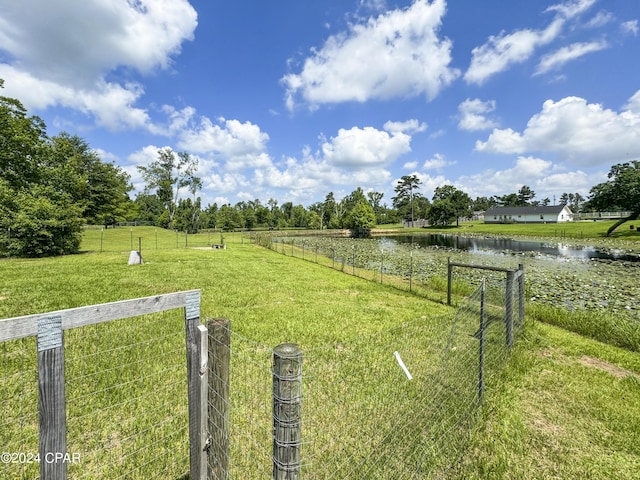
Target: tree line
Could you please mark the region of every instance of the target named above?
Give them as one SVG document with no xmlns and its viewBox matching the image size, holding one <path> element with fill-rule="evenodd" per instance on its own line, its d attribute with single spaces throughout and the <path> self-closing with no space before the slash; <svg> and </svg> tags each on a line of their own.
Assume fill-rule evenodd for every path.
<svg viewBox="0 0 640 480">
<path fill-rule="evenodd" d="M 403 176 L 396 184 L 390 206 L 386 203 L 382 192 L 363 190 L 360 186 L 340 200 L 330 191 L 324 199 L 307 206 L 270 199 L 265 204 L 258 199 L 230 204 L 209 204 L 203 208 L 201 199 L 202 181 L 196 174 L 198 162 L 186 152 L 175 152 L 169 148 L 159 150 L 157 160 L 138 168 L 145 182 L 145 190 L 132 199 L 130 193 L 133 189 L 129 175 L 117 165 L 103 161 L 83 138 L 66 133 L 48 137 L 43 119 L 29 114 L 19 100 L 0 95 L 0 256 L 43 256 L 76 253 L 79 249 L 83 226 L 87 224 L 110 226 L 120 222 L 134 222 L 193 233 L 210 228 L 225 230 L 269 228 L 350 229 L 353 236 L 367 236 L 374 226 L 424 219 L 433 225 L 448 225 L 494 206 L 550 205 L 551 199 L 536 200 L 534 191 L 526 184 L 516 192 L 499 196 L 470 198 L 468 194 L 452 185 L 437 186 L 430 200 L 420 192 L 421 180 L 415 175 Z M 640 216 L 640 161 L 633 161 L 612 166 L 608 180 L 592 187 L 587 200 L 578 193 L 562 193 L 558 203 L 569 205 L 574 212 L 598 210 L 630 210 L 632 216 L 619 222 Z"/>
</svg>

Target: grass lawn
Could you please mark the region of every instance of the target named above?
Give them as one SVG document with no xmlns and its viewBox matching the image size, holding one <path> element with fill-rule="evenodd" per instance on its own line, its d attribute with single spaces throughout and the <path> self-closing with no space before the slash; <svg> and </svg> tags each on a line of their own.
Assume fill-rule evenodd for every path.
<svg viewBox="0 0 640 480">
<path fill-rule="evenodd" d="M 635 479 L 640 471 L 640 355 L 594 341 L 549 325 L 537 323 L 532 325 L 526 339 L 518 345 L 511 363 L 504 373 L 500 391 L 494 390 L 487 401 L 485 420 L 476 431 L 469 453 L 460 465 L 456 477 L 468 479 Z"/>
<path fill-rule="evenodd" d="M 283 342 L 297 342 L 304 351 L 314 351 L 317 358 L 321 346 L 356 342 L 365 347 L 367 335 L 376 336 L 421 318 L 426 328 L 407 337 L 408 342 L 435 340 L 448 328 L 454 309 L 411 293 L 258 247 L 239 235 L 224 234 L 227 250 L 206 250 L 184 247 L 183 239 L 170 232 L 142 227 L 133 229 L 87 230 L 82 249 L 95 252 L 49 259 L 12 259 L 0 261 L 0 318 L 113 301 L 197 288 L 202 289 L 202 313 L 231 319 L 233 331 L 260 345 L 274 346 Z M 471 445 L 457 465 L 445 474 L 447 478 L 537 479 L 542 478 L 636 478 L 640 465 L 640 356 L 636 353 L 599 343 L 553 326 L 530 322 L 507 370 L 488 386 L 482 422 L 474 432 Z M 87 344 L 96 345 L 145 333 L 113 326 L 112 331 L 88 331 Z M 19 393 L 4 369 L 0 374 L 0 395 L 21 395 L 21 400 L 37 398 L 37 391 Z M 127 266 L 131 241 L 143 237 L 143 265 Z M 105 436 L 118 422 L 112 414 L 93 420 L 93 429 Z M 219 234 L 189 236 L 187 246 L 220 242 Z M 353 438 L 367 444 L 366 425 L 353 424 Z M 171 346 L 158 338 L 150 348 L 157 352 L 175 352 Z M 131 477 L 156 478 L 153 462 L 147 470 L 136 471 Z M 11 351 L 0 345 L 2 367 L 9 365 Z M 89 362 L 73 364 L 85 375 L 91 375 Z M 246 381 L 239 390 L 260 390 L 257 385 Z M 375 388 L 355 408 L 366 408 Z M 123 378 L 119 363 L 112 366 L 112 375 Z M 111 447 L 117 448 L 124 439 L 110 436 Z M 78 401 L 74 408 L 81 417 L 84 402 Z M 406 411 L 405 418 L 418 420 L 413 411 Z M 172 330 L 166 331 L 167 342 L 172 342 Z M 162 383 L 155 384 L 161 401 Z M 129 418 L 132 427 L 143 419 Z M 24 345 L 29 356 L 34 344 Z M 30 412 L 37 411 L 37 405 L 29 405 Z M 353 413 L 345 404 L 345 415 Z M 418 394 L 415 401 L 425 401 Z"/>
<path fill-rule="evenodd" d="M 609 238 L 605 237 L 607 230 L 616 221 L 550 223 L 546 224 L 486 224 L 480 221 L 466 222 L 461 222 L 459 228 L 454 225 L 443 227 L 432 227 L 409 229 L 400 229 L 403 233 L 408 231 L 425 233 L 434 232 L 441 232 L 455 234 L 481 234 L 534 237 L 550 237 L 575 240 L 584 239 L 601 240 L 614 243 L 617 239 L 632 242 L 640 242 L 640 231 L 634 227 L 640 227 L 640 220 L 626 222 L 618 227 Z M 633 225 L 633 229 L 629 228 Z"/>
</svg>

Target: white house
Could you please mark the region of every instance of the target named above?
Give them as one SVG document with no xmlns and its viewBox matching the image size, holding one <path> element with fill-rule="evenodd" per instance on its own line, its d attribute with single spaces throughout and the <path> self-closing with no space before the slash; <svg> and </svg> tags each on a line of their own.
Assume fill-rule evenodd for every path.
<svg viewBox="0 0 640 480">
<path fill-rule="evenodd" d="M 514 207 L 493 207 L 487 210 L 484 215 L 484 223 L 559 223 L 573 221 L 573 212 L 565 205 L 559 205 L 557 206 L 536 206 Z"/>
</svg>

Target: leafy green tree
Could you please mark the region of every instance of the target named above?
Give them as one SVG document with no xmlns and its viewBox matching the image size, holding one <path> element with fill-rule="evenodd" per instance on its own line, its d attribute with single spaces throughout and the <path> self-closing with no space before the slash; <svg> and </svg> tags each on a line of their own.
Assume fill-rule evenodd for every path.
<svg viewBox="0 0 640 480">
<path fill-rule="evenodd" d="M 81 208 L 73 203 L 68 194 L 57 192 L 50 186 L 34 185 L 29 189 L 13 190 L 6 181 L 0 179 L 0 231 L 7 233 L 0 236 L 0 253 L 11 256 L 39 257 L 75 253 L 79 250 L 82 233 L 82 225 Z"/>
<path fill-rule="evenodd" d="M 167 148 L 158 150 L 158 159 L 147 166 L 139 166 L 138 169 L 141 173 L 146 184 L 146 193 L 154 191 L 164 204 L 169 218 L 169 229 L 174 229 L 174 220 L 180 192 L 185 186 L 194 195 L 202 186 L 201 180 L 196 175 L 198 160 L 194 159 L 186 152 L 178 152 L 176 156 L 172 149 Z"/>
<path fill-rule="evenodd" d="M 315 211 L 311 210 L 310 212 L 309 210 L 308 221 L 308 227 L 312 229 L 321 229 L 321 216 Z"/>
<path fill-rule="evenodd" d="M 517 193 L 512 193 L 499 196 L 495 196 L 496 201 L 499 207 L 515 207 L 520 206 L 519 203 L 520 201 Z"/>
<path fill-rule="evenodd" d="M 333 192 L 329 192 L 325 198 L 324 206 L 325 222 L 324 222 L 327 228 L 334 229 L 341 228 L 343 224 L 344 206 L 342 202 L 337 201 Z"/>
<path fill-rule="evenodd" d="M 345 227 L 349 229 L 353 238 L 363 238 L 370 237 L 371 233 L 371 229 L 375 227 L 376 221 L 375 212 L 369 203 L 365 200 L 357 203 L 351 210 L 347 216 L 346 219 Z"/>
<path fill-rule="evenodd" d="M 243 222 L 242 214 L 240 210 L 229 205 L 222 205 L 217 212 L 217 221 L 216 226 L 224 231 L 232 231 L 239 228 L 242 228 Z"/>
<path fill-rule="evenodd" d="M 188 233 L 193 234 L 198 232 L 200 228 L 201 199 L 198 197 L 194 203 L 191 198 L 181 199 L 179 201 L 174 220 L 174 229 L 181 231 L 185 231 Z"/>
<path fill-rule="evenodd" d="M 157 195 L 145 193 L 138 193 L 134 201 L 136 212 L 136 221 L 143 224 L 152 225 L 158 225 L 158 220 L 164 209 L 164 205 Z"/>
<path fill-rule="evenodd" d="M 376 223 L 381 224 L 385 222 L 386 216 L 384 215 L 385 209 L 381 204 L 382 198 L 384 197 L 384 193 L 375 191 L 368 191 L 367 194 L 367 198 L 375 213 L 376 217 Z"/>
<path fill-rule="evenodd" d="M 324 226 L 324 202 L 315 202 L 308 207 L 309 213 L 309 224 L 310 228 L 317 229 L 321 230 Z M 316 216 L 318 217 L 316 221 Z"/>
<path fill-rule="evenodd" d="M 606 236 L 610 236 L 618 227 L 627 221 L 634 220 L 640 216 L 640 161 L 636 160 L 612 166 L 608 175 L 609 180 L 605 182 L 598 184 L 591 188 L 587 208 L 595 210 L 626 210 L 631 212 L 629 216 L 623 218 L 618 221 L 608 229 Z"/>
<path fill-rule="evenodd" d="M 80 137 L 63 132 L 57 136 L 50 138 L 46 152 L 45 164 L 47 169 L 46 182 L 53 187 L 69 193 L 74 203 L 82 207 L 82 214 L 88 224 L 104 224 L 125 220 L 133 214 L 133 205 L 128 193 L 134 188 L 130 183 L 130 176 L 119 167 L 111 163 L 103 162 L 95 150 L 91 149 L 87 142 Z"/>
<path fill-rule="evenodd" d="M 403 217 L 404 218 L 413 222 L 415 218 L 414 203 L 415 198 L 422 196 L 417 191 L 422 182 L 416 175 L 411 175 L 409 176 L 402 176 L 396 185 L 394 189 L 396 196 L 392 198 L 393 206 L 398 209 Z"/>
<path fill-rule="evenodd" d="M 0 96 L 0 256 L 24 256 L 35 257 L 75 253 L 79 248 L 83 221 L 82 216 L 83 208 L 75 204 L 67 184 L 50 182 L 53 172 L 46 162 L 48 146 L 44 121 L 34 116 L 29 116 L 20 101 L 16 99 Z M 4 82 L 0 80 L 0 88 Z"/>
<path fill-rule="evenodd" d="M 293 203 L 289 201 L 283 203 L 280 207 L 281 215 L 279 219 L 279 227 L 285 227 L 292 226 L 292 219 Z"/>
<path fill-rule="evenodd" d="M 451 185 L 445 185 L 436 188 L 434 191 L 433 202 L 431 206 L 431 214 L 435 220 L 441 224 L 448 224 L 455 220 L 458 227 L 460 218 L 469 217 L 473 214 L 471 207 L 473 203 L 469 195 Z M 445 221 L 445 217 L 449 217 L 447 223 L 440 223 Z"/>
<path fill-rule="evenodd" d="M 41 158 L 46 139 L 46 127 L 43 121 L 37 116 L 28 116 L 26 109 L 19 100 L 4 96 L 0 96 L 0 176 L 11 188 L 27 188 L 31 185 L 39 182 L 41 173 L 40 168 Z M 4 81 L 0 78 L 0 88 L 3 88 Z"/>
<path fill-rule="evenodd" d="M 531 201 L 535 198 L 535 193 L 528 185 L 523 185 L 517 193 L 518 201 L 517 199 L 518 206 L 526 206 L 531 205 Z"/>
<path fill-rule="evenodd" d="M 214 205 L 208 204 L 201 214 L 202 216 L 202 224 L 204 228 L 215 228 L 216 226 L 218 207 L 217 203 L 212 204 Z"/>
<path fill-rule="evenodd" d="M 585 199 L 581 194 L 577 193 L 568 193 L 564 192 L 560 197 L 560 205 L 567 205 L 574 213 L 581 212 Z"/>
<path fill-rule="evenodd" d="M 471 207 L 473 211 L 478 211 L 483 212 L 497 205 L 495 198 L 491 197 L 492 198 L 481 196 L 483 197 L 477 197 L 473 202 Z"/>
<path fill-rule="evenodd" d="M 450 225 L 456 218 L 454 206 L 450 199 L 444 199 L 438 199 L 433 201 L 427 217 L 431 225 L 442 226 Z"/>
<path fill-rule="evenodd" d="M 297 227 L 309 227 L 309 212 L 305 209 L 303 205 L 297 205 L 292 208 L 290 226 Z"/>
</svg>

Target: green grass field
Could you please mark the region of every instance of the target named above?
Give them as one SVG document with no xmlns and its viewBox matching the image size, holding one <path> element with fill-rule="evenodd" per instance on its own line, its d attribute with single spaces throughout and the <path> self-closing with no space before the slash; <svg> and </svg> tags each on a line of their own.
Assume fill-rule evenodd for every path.
<svg viewBox="0 0 640 480">
<path fill-rule="evenodd" d="M 12 259 L 0 261 L 0 318 L 29 314 L 197 288 L 202 290 L 202 310 L 205 315 L 230 318 L 234 332 L 262 345 L 273 346 L 283 342 L 297 342 L 304 351 L 378 335 L 419 319 L 429 326 L 422 340 L 427 344 L 446 331 L 455 310 L 440 303 L 441 292 L 432 293 L 435 302 L 414 293 L 287 256 L 252 244 L 240 234 L 203 234 L 186 237 L 159 229 L 139 227 L 110 230 L 88 229 L 81 249 L 92 253 L 48 259 Z M 598 342 L 553 326 L 529 321 L 507 369 L 488 387 L 482 419 L 460 461 L 434 478 L 486 479 L 593 478 L 636 478 L 640 463 L 640 354 Z M 23 431 L 29 431 L 33 442 L 33 412 L 37 412 L 37 390 L 21 391 L 11 378 L 0 373 L 0 393 L 22 401 L 4 402 L 4 414 L 24 415 Z M 90 343 L 112 350 L 119 341 L 129 345 L 141 340 L 144 331 L 122 322 L 122 328 L 87 333 Z M 19 362 L 7 346 L 0 346 L 3 367 L 23 368 L 22 377 L 33 381 L 33 364 L 26 360 L 35 342 L 21 343 L 25 353 Z M 169 329 L 167 343 L 157 338 L 149 348 L 157 353 L 176 351 L 176 360 L 158 368 L 171 369 L 181 355 Z M 90 430 L 105 436 L 114 420 L 109 414 L 91 419 Z M 131 244 L 137 250 L 137 237 L 142 237 L 144 265 L 126 265 Z M 171 388 L 162 385 L 161 377 L 149 377 L 161 394 L 139 400 L 165 404 L 164 395 L 171 395 Z M 93 375 L 85 350 L 69 365 L 79 370 L 78 377 Z M 88 424 L 83 421 L 83 389 L 75 386 L 78 400 L 71 404 L 80 420 L 70 426 L 76 429 Z M 157 464 L 150 462 L 148 469 L 134 472 L 130 477 L 157 478 Z M 110 447 L 117 451 L 133 439 L 108 437 Z M 180 419 L 181 412 L 173 412 L 151 423 L 171 426 L 173 415 Z M 229 245 L 226 250 L 197 249 L 222 240 Z M 75 337 L 69 336 L 70 346 L 82 349 L 82 328 Z M 110 371 L 118 380 L 127 374 L 116 363 Z M 165 478 L 176 478 L 181 472 L 165 466 Z M 15 471 L 5 465 L 0 471 L 8 479 Z M 0 435 L 4 442 L 14 441 L 5 428 Z M 134 363 L 142 361 L 128 350 L 125 357 Z M 96 465 L 83 465 L 90 472 L 102 472 Z M 145 419 L 130 416 L 131 427 Z M 374 471 L 361 478 L 376 478 Z"/>
<path fill-rule="evenodd" d="M 480 221 L 466 222 L 461 222 L 459 228 L 454 225 L 443 227 L 433 227 L 409 229 L 402 230 L 425 233 L 432 232 L 444 232 L 454 234 L 484 234 L 508 236 L 551 237 L 562 239 L 580 240 L 585 239 L 613 242 L 621 240 L 632 242 L 640 242 L 640 230 L 635 229 L 640 226 L 640 220 L 626 222 L 619 226 L 608 239 L 605 235 L 608 228 L 613 225 L 616 221 L 592 221 L 542 224 L 486 224 Z"/>
</svg>

